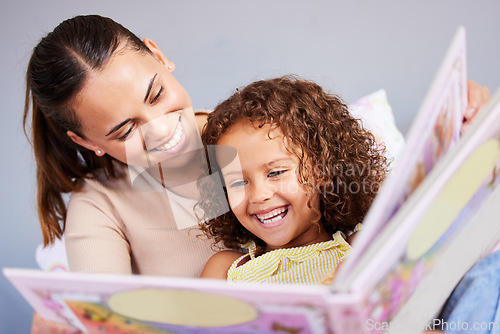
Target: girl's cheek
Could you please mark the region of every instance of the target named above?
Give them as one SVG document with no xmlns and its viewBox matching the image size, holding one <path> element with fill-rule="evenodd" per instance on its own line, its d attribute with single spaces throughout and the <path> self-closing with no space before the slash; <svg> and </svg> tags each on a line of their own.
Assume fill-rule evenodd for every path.
<svg viewBox="0 0 500 334">
<path fill-rule="evenodd" d="M 245 197 L 245 191 L 243 190 L 228 190 L 228 197 L 229 205 L 233 211 L 238 210 L 241 205 L 243 205 Z"/>
<path fill-rule="evenodd" d="M 295 194 L 304 190 L 302 188 L 301 186 L 296 178 L 288 178 L 290 179 L 285 179 L 280 182 L 278 186 L 279 188 L 279 192 L 283 194 Z"/>
</svg>

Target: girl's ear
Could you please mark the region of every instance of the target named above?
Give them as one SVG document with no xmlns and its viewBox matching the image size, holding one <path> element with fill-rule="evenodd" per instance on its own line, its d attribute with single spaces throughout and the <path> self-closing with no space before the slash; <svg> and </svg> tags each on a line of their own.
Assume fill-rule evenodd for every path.
<svg viewBox="0 0 500 334">
<path fill-rule="evenodd" d="M 172 73 L 175 68 L 175 64 L 167 59 L 165 56 L 156 44 L 151 40 L 147 38 L 143 40 L 144 43 L 157 59 L 168 68 L 168 69 Z"/>
<path fill-rule="evenodd" d="M 73 142 L 89 150 L 96 152 L 102 152 L 99 148 L 99 147 L 94 144 L 89 140 L 83 138 L 71 131 L 67 131 L 67 134 Z"/>
</svg>

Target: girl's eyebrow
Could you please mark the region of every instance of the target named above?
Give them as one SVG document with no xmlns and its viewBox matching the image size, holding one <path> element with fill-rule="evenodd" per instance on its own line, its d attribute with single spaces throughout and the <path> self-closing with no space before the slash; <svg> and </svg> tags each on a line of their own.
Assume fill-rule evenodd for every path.
<svg viewBox="0 0 500 334">
<path fill-rule="evenodd" d="M 236 175 L 237 176 L 242 176 L 243 174 L 244 173 L 240 170 L 231 170 L 233 171 L 226 172 L 222 171 L 222 175 L 225 177 Z"/>
<path fill-rule="evenodd" d="M 274 160 L 269 161 L 266 165 L 269 166 L 276 164 L 278 164 L 284 162 L 290 162 L 294 161 L 292 159 L 287 157 L 288 158 L 282 158 Z"/>
<path fill-rule="evenodd" d="M 293 160 L 289 158 L 277 158 L 279 159 L 272 160 L 261 166 L 263 167 L 267 167 L 278 164 L 283 163 L 293 162 Z M 235 169 L 225 172 L 223 167 L 222 172 L 223 176 L 226 177 L 235 175 L 240 176 L 243 174 L 243 170 L 239 169 L 237 170 L 233 170 Z"/>
</svg>

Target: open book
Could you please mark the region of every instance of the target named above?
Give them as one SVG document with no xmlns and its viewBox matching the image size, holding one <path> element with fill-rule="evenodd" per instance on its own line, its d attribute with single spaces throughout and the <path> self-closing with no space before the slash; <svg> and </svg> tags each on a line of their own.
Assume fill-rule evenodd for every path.
<svg viewBox="0 0 500 334">
<path fill-rule="evenodd" d="M 340 267 L 331 286 L 259 285 L 207 280 L 138 276 L 95 275 L 19 269 L 3 269 L 4 274 L 42 317 L 54 321 L 67 322 L 87 332 L 128 333 L 372 333 L 390 331 L 396 333 L 416 333 L 424 329 L 426 322 L 434 316 L 465 272 L 500 240 L 500 228 L 493 218 L 500 215 L 500 176 L 500 93 L 496 94 L 489 105 L 482 109 L 466 133 L 460 137 L 461 124 L 467 103 L 465 30 L 459 28 L 410 130 L 406 145 L 366 217 L 363 230 L 353 245 L 354 251 Z"/>
</svg>

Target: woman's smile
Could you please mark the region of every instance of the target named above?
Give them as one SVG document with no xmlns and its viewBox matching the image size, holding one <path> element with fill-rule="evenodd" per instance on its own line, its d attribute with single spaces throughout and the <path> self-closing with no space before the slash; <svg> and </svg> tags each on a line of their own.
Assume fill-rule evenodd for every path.
<svg viewBox="0 0 500 334">
<path fill-rule="evenodd" d="M 167 152 L 170 154 L 179 152 L 182 148 L 186 141 L 185 129 L 184 129 L 181 116 L 179 116 L 178 122 L 174 129 L 169 135 L 165 141 L 159 145 L 152 149 L 147 150 L 149 153 L 160 152 L 160 153 Z"/>
</svg>

